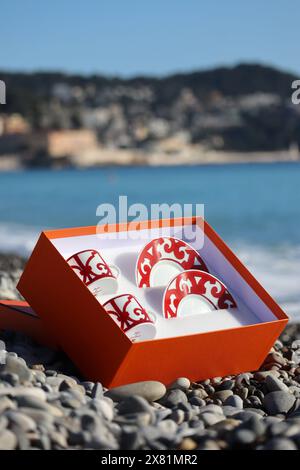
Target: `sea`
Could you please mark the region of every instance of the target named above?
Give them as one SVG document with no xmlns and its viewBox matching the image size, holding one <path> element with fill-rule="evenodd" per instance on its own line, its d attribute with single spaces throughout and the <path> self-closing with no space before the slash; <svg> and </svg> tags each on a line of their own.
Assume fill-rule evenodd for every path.
<svg viewBox="0 0 300 470">
<path fill-rule="evenodd" d="M 119 196 L 128 196 L 128 204 L 141 203 L 146 205 L 150 212 L 150 204 L 204 204 L 205 218 L 217 231 L 264 286 L 274 297 L 293 320 L 300 321 L 300 163 L 271 163 L 265 164 L 237 164 L 202 166 L 158 167 L 109 167 L 85 170 L 72 169 L 55 171 L 51 170 L 32 170 L 0 173 L 0 252 L 15 253 L 28 256 L 33 247 L 39 233 L 42 229 L 94 225 L 100 221 L 96 213 L 98 205 L 106 203 L 118 206 Z"/>
</svg>

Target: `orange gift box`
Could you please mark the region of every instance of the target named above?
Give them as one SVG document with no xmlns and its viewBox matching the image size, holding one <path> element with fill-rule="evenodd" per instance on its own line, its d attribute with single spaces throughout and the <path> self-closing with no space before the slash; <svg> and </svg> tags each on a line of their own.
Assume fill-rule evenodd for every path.
<svg viewBox="0 0 300 470">
<path fill-rule="evenodd" d="M 14 300 L 0 300 L 0 330 L 9 330 L 23 333 L 30 337 L 39 343 L 52 348 L 57 348 L 57 341 L 49 333 L 45 325 L 35 313 L 26 301 Z"/>
<path fill-rule="evenodd" d="M 41 319 L 40 329 L 50 342 L 55 340 L 69 356 L 87 379 L 102 382 L 105 386 L 110 387 L 142 380 L 158 380 L 167 384 L 181 375 L 195 381 L 258 369 L 274 342 L 288 322 L 288 317 L 210 226 L 201 218 L 194 217 L 186 219 L 170 219 L 93 227 L 74 228 L 42 232 L 18 284 L 18 289 Z M 134 276 L 135 262 L 141 249 L 148 241 L 157 236 L 174 236 L 178 238 L 183 228 L 189 228 L 202 234 L 204 241 L 203 246 L 199 252 L 212 274 L 222 280 L 237 301 L 239 309 L 222 310 L 204 315 L 186 317 L 181 319 L 161 319 L 161 332 L 155 339 L 137 342 L 131 342 L 66 262 L 67 258 L 80 250 L 92 248 L 98 250 L 107 261 L 119 266 L 122 274 L 119 284 L 119 293 L 131 293 L 141 300 L 142 305 L 149 309 L 151 289 L 139 289 L 135 284 Z"/>
</svg>

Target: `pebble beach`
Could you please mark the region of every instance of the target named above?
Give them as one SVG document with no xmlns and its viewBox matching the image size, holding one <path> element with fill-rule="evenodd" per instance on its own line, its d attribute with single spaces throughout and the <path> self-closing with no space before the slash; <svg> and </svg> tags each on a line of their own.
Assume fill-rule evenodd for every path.
<svg viewBox="0 0 300 470">
<path fill-rule="evenodd" d="M 266 450 L 296 450 L 300 448 L 300 324 L 289 324 L 271 349 L 259 371 L 251 371 L 234 376 L 219 377 L 192 384 L 187 377 L 179 377 L 171 384 L 149 381 L 126 385 L 108 390 L 100 384 L 85 380 L 63 353 L 38 345 L 22 334 L 6 331 L 0 332 L 0 449 L 33 449 L 48 450 L 52 449 L 145 450 L 237 450 L 241 449 Z M 25 263 L 20 257 L 0 255 L 0 298 L 19 298 L 15 285 Z"/>
</svg>

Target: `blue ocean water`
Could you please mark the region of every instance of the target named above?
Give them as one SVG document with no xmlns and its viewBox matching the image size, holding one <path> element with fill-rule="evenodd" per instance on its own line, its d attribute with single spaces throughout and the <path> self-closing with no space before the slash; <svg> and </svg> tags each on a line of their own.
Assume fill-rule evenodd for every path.
<svg viewBox="0 0 300 470">
<path fill-rule="evenodd" d="M 300 314 L 300 165 L 296 163 L 280 164 L 251 164 L 186 167 L 135 167 L 125 168 L 115 167 L 87 170 L 65 170 L 59 171 L 35 170 L 22 172 L 0 173 L 0 251 L 15 252 L 28 254 L 34 245 L 38 232 L 42 229 L 97 224 L 99 219 L 96 215 L 96 207 L 102 203 L 118 204 L 119 195 L 128 195 L 128 204 L 143 203 L 149 208 L 151 203 L 205 203 L 205 218 L 213 226 L 286 310 L 294 317 Z"/>
</svg>

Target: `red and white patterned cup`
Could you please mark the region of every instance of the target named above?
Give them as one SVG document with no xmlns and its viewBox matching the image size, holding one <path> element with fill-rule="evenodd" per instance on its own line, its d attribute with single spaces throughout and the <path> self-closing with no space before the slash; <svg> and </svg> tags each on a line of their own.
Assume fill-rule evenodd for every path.
<svg viewBox="0 0 300 470">
<path fill-rule="evenodd" d="M 117 296 L 104 303 L 103 307 L 106 311 L 118 325 L 122 330 L 133 342 L 143 340 L 153 339 L 156 334 L 156 328 L 155 324 L 156 318 L 155 314 L 151 312 L 147 312 L 133 295 L 129 294 L 123 294 L 118 296 Z"/>
<path fill-rule="evenodd" d="M 116 292 L 118 288 L 118 283 L 117 279 L 120 273 L 120 269 L 113 265 L 108 265 L 102 257 L 99 252 L 93 249 L 89 249 L 76 253 L 66 260 L 69 265 L 88 288 L 92 292 L 94 296 L 98 296 L 106 294 L 112 294 Z"/>
</svg>

